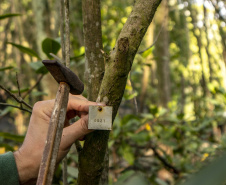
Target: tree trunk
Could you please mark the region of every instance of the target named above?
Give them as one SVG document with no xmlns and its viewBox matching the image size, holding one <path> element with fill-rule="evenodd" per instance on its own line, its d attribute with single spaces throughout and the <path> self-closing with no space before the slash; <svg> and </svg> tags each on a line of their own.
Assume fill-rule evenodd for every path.
<svg viewBox="0 0 226 185">
<path fill-rule="evenodd" d="M 212 82 L 213 76 L 213 70 L 211 62 L 211 56 L 209 50 L 209 46 L 210 44 L 208 36 L 208 31 L 207 18 L 208 14 L 207 16 L 207 11 L 205 6 L 203 4 L 204 19 L 204 28 L 206 39 L 206 43 L 205 48 L 208 59 L 209 71 L 209 82 Z"/>
<path fill-rule="evenodd" d="M 101 23 L 100 2 L 100 0 L 83 0 L 82 2 L 83 16 L 83 30 L 84 34 L 85 52 L 85 70 L 86 86 L 88 95 L 88 99 L 92 101 L 96 101 L 101 83 L 104 73 L 104 59 L 101 50 L 103 50 L 102 40 Z"/>
<path fill-rule="evenodd" d="M 86 87 L 88 95 L 88 99 L 92 101 L 96 101 L 104 73 L 104 59 L 101 50 L 103 50 L 102 40 L 101 21 L 100 0 L 82 0 L 83 22 L 84 41 L 85 47 L 85 73 Z M 86 147 L 79 153 L 79 169 L 78 184 L 87 184 L 86 181 L 92 182 L 91 184 L 95 182 L 98 183 L 95 179 L 96 175 L 92 174 L 91 175 L 94 179 L 93 179 L 86 175 L 87 171 L 87 165 L 91 165 L 86 163 Z M 92 137 L 87 136 L 85 141 L 87 141 Z M 106 156 L 106 162 L 108 162 L 108 156 Z M 98 174 L 99 178 L 101 174 L 101 170 Z M 106 163 L 105 166 L 109 166 Z M 105 146 L 105 151 L 107 148 Z M 103 151 L 103 156 L 105 153 Z M 108 178 L 108 174 L 107 175 Z"/>
<path fill-rule="evenodd" d="M 178 1 L 173 4 L 172 3 L 170 8 L 175 8 L 173 9 L 175 10 L 170 12 L 170 19 L 173 25 L 174 22 L 173 30 L 170 33 L 170 41 L 171 43 L 175 43 L 179 49 L 176 53 L 177 57 L 177 58 L 180 62 L 179 66 L 177 68 L 178 72 L 176 72 L 181 79 L 180 79 L 180 91 L 178 91 L 179 89 L 175 88 L 173 88 L 174 93 L 178 93 L 180 94 L 180 98 L 178 100 L 178 105 L 181 114 L 184 114 L 184 109 L 186 96 L 184 88 L 185 88 L 186 79 L 185 79 L 183 74 L 184 72 L 184 68 L 187 68 L 189 62 L 190 52 L 189 44 L 190 42 L 189 35 L 189 31 L 187 25 L 187 20 L 185 14 L 185 9 L 179 9 L 178 3 L 180 3 Z"/>
<path fill-rule="evenodd" d="M 169 59 L 169 45 L 168 24 L 168 1 L 163 1 L 163 2 L 159 8 L 159 10 L 157 14 L 156 13 L 155 26 L 155 32 L 156 36 L 161 30 L 158 40 L 155 45 L 155 49 L 154 54 L 156 58 L 157 70 L 158 88 L 159 100 L 159 104 L 167 109 L 167 105 L 170 100 L 170 80 Z"/>
<path fill-rule="evenodd" d="M 143 68 L 143 72 L 142 85 L 141 89 L 140 102 L 139 112 L 142 113 L 143 113 L 145 104 L 145 100 L 147 95 L 147 91 L 149 79 L 150 73 L 150 66 L 146 65 Z"/>
<path fill-rule="evenodd" d="M 221 35 L 222 49 L 223 51 L 222 56 L 225 64 L 226 66 L 226 35 L 222 27 L 220 26 L 222 25 L 218 25 L 219 29 L 220 37 Z"/>
<path fill-rule="evenodd" d="M 198 48 L 198 52 L 200 60 L 200 64 L 202 69 L 201 74 L 201 84 L 203 91 L 203 96 L 205 97 L 207 93 L 207 86 L 204 70 L 204 65 L 202 53 L 201 51 L 202 47 L 201 34 L 202 32 L 200 28 L 197 28 L 197 23 L 196 16 L 197 18 L 197 13 L 195 9 L 192 9 L 191 5 L 189 5 L 189 9 L 191 13 L 191 17 L 193 26 L 192 32 L 193 30 L 193 35 L 194 35 L 197 41 Z M 199 31 L 199 34 L 197 34 L 196 29 L 195 31 L 196 27 Z"/>
<path fill-rule="evenodd" d="M 143 65 L 143 76 L 142 81 L 141 92 L 139 98 L 140 101 L 139 106 L 139 113 L 142 113 L 144 111 L 145 105 L 146 100 L 148 96 L 147 97 L 147 93 L 150 77 L 151 67 L 150 65 L 152 64 L 151 61 L 153 57 L 153 55 L 151 54 L 145 58 L 145 65 Z M 146 46 L 148 47 L 153 44 L 153 30 L 154 32 L 153 26 L 149 26 L 145 37 L 147 38 L 146 41 Z"/>
<path fill-rule="evenodd" d="M 135 55 L 142 39 L 146 31 L 152 20 L 156 10 L 161 1 L 162 0 L 154 0 L 150 1 L 142 0 L 137 0 L 134 6 L 133 10 L 123 28 L 119 36 L 115 47 L 105 62 L 105 72 L 100 89 L 98 96 L 97 101 L 102 102 L 104 101 L 108 106 L 113 106 L 113 120 L 114 120 L 123 95 L 128 75 L 130 71 L 133 61 Z M 94 131 L 86 137 L 83 149 L 80 153 L 79 158 L 79 172 L 78 185 L 99 185 L 101 175 L 104 167 L 104 162 L 105 154 L 108 144 L 109 131 Z M 92 1 L 89 6 L 83 7 L 89 9 L 93 7 L 96 1 Z M 84 3 L 88 1 L 84 1 Z"/>
<path fill-rule="evenodd" d="M 46 0 L 32 0 L 32 6 L 34 13 L 35 20 L 36 26 L 36 43 L 38 50 L 39 56 L 44 59 L 45 57 L 44 53 L 42 51 L 42 44 L 41 46 L 42 41 L 46 38 L 47 35 L 45 31 L 46 31 L 47 28 L 45 26 L 45 20 L 48 18 L 44 18 L 45 8 Z"/>
</svg>

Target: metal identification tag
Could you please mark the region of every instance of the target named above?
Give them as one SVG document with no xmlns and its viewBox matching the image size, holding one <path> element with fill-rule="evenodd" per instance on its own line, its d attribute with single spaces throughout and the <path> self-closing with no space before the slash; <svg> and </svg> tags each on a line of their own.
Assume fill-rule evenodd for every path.
<svg viewBox="0 0 226 185">
<path fill-rule="evenodd" d="M 112 126 L 112 106 L 89 106 L 89 116 L 88 129 L 101 130 L 111 130 Z"/>
</svg>

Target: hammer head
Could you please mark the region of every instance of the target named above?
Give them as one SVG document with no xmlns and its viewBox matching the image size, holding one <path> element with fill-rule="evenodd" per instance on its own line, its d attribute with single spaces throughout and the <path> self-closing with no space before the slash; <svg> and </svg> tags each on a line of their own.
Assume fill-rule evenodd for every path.
<svg viewBox="0 0 226 185">
<path fill-rule="evenodd" d="M 80 94 L 82 93 L 84 89 L 84 85 L 75 73 L 73 73 L 70 69 L 66 67 L 62 64 L 54 60 L 43 60 L 42 62 L 54 78 L 58 83 L 63 82 L 67 83 L 70 87 L 70 93 L 76 95 Z"/>
</svg>

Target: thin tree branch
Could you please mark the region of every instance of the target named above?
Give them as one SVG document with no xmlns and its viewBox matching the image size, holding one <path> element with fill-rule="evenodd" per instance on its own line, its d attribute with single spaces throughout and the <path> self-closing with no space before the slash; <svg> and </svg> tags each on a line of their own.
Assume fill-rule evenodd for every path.
<svg viewBox="0 0 226 185">
<path fill-rule="evenodd" d="M 85 56 L 85 53 L 83 53 L 83 54 L 69 58 L 72 60 L 74 60 Z"/>
<path fill-rule="evenodd" d="M 53 57 L 57 59 L 64 63 L 66 67 L 69 67 L 70 65 L 70 40 L 69 17 L 69 0 L 64 0 L 64 2 L 63 4 L 63 0 L 61 0 L 61 17 L 62 15 L 61 24 L 60 30 L 61 32 L 62 53 L 62 61 L 58 57 L 53 54 L 52 55 Z M 63 161 L 63 184 L 65 185 L 69 184 L 67 182 L 67 158 L 66 155 Z M 64 40 L 64 32 L 66 35 L 66 40 Z M 65 33 L 64 30 L 64 22 L 65 24 Z M 65 17 L 64 16 L 64 10 L 65 12 Z M 65 19 L 64 21 L 64 17 Z"/>
<path fill-rule="evenodd" d="M 67 156 L 65 156 L 65 157 L 62 162 L 63 162 L 63 185 L 68 185 L 67 178 Z"/>
<path fill-rule="evenodd" d="M 138 51 L 137 54 L 141 54 L 153 47 L 157 41 L 162 30 L 164 26 L 166 18 L 166 16 L 165 14 L 164 20 L 162 24 L 161 28 L 158 33 L 157 36 L 152 44 L 147 48 L 141 51 Z"/>
<path fill-rule="evenodd" d="M 180 173 L 180 170 L 179 170 L 175 167 L 169 163 L 168 164 L 167 160 L 162 157 L 157 150 L 156 147 L 155 147 L 151 145 L 149 147 L 152 149 L 155 155 L 164 165 L 166 167 L 170 169 L 172 169 L 175 174 L 180 175 L 181 171 Z"/>
<path fill-rule="evenodd" d="M 60 22 L 60 30 L 61 40 L 62 56 L 64 64 L 65 64 L 65 46 L 64 31 L 64 17 L 65 19 L 64 12 L 64 0 L 61 0 L 60 3 L 61 3 L 60 8 L 60 13 L 61 17 Z"/>
<path fill-rule="evenodd" d="M 24 111 L 31 113 L 33 113 L 31 111 L 22 107 L 16 106 L 11 104 L 5 103 L 1 103 L 0 101 L 0 105 L 8 106 L 16 108 L 21 110 Z"/>
<path fill-rule="evenodd" d="M 18 78 L 18 74 L 16 72 L 16 80 L 18 89 L 19 97 L 21 97 L 20 87 Z"/>
<path fill-rule="evenodd" d="M 64 60 L 60 59 L 59 57 L 52 53 L 50 53 L 51 56 L 58 61 L 63 64 L 65 64 Z"/>
<path fill-rule="evenodd" d="M 162 24 L 161 29 L 159 31 L 157 36 L 152 44 L 147 48 L 141 51 L 136 52 L 139 54 L 141 54 L 153 47 L 158 40 L 159 36 L 162 31 L 163 28 L 166 21 L 165 20 L 166 20 L 166 16 L 165 15 L 164 21 Z"/>
<path fill-rule="evenodd" d="M 31 109 L 32 109 L 32 106 L 25 102 L 21 97 L 17 97 L 8 90 L 3 86 L 0 84 L 0 88 L 4 90 L 13 98 L 19 103 L 21 103 L 25 105 Z"/>
<path fill-rule="evenodd" d="M 133 98 L 135 107 L 136 114 L 138 114 L 139 113 L 138 108 L 138 106 L 136 96 Z M 131 71 L 130 74 L 129 79 L 131 84 L 132 90 L 133 95 L 135 92 L 134 88 L 131 77 Z"/>
<path fill-rule="evenodd" d="M 22 96 L 23 100 L 28 94 L 30 94 L 33 89 L 38 85 L 44 76 L 44 74 L 40 75 L 38 79 L 34 85 Z"/>
<path fill-rule="evenodd" d="M 151 143 L 146 144 L 148 145 L 139 146 L 135 143 L 131 143 L 128 139 L 127 143 L 128 142 L 130 146 L 139 148 L 140 149 L 146 149 L 151 148 L 153 151 L 155 156 L 162 162 L 165 167 L 172 170 L 175 174 L 180 175 L 181 171 L 171 164 L 164 158 L 161 155 L 157 150 L 156 146 L 152 146 L 154 145 Z"/>
<path fill-rule="evenodd" d="M 69 0 L 65 0 L 64 2 L 65 6 L 65 32 L 66 36 L 65 45 L 65 61 L 66 67 L 69 67 L 70 65 L 70 28 L 69 13 Z"/>
<path fill-rule="evenodd" d="M 20 87 L 19 83 L 18 74 L 16 72 L 16 80 L 18 89 L 19 97 L 21 97 Z M 23 108 L 22 105 L 22 103 L 20 103 L 20 107 Z"/>
</svg>

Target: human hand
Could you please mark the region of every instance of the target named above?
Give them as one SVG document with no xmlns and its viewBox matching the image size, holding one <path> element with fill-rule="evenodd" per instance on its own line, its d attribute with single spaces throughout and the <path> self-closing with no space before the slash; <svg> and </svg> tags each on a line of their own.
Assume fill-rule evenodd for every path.
<svg viewBox="0 0 226 185">
<path fill-rule="evenodd" d="M 27 133 L 24 142 L 20 149 L 14 153 L 15 158 L 18 170 L 21 185 L 22 184 L 30 184 L 35 181 L 36 181 L 38 174 L 43 152 L 45 145 L 49 123 L 52 112 L 54 105 L 54 100 L 43 101 L 37 102 L 34 106 L 31 117 Z M 68 152 L 72 144 L 78 139 L 91 132 L 88 128 L 88 115 L 89 105 L 101 105 L 94 102 L 89 101 L 81 95 L 77 96 L 70 95 L 69 98 L 67 109 L 66 119 L 62 135 L 61 141 L 57 158 L 57 163 L 61 161 Z M 75 117 L 75 116 L 79 116 L 80 118 L 78 121 L 71 125 L 69 125 L 69 120 Z"/>
</svg>

